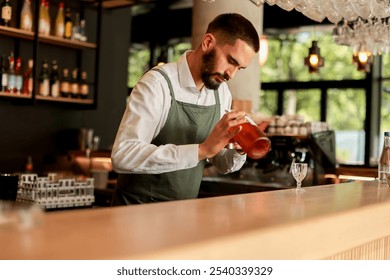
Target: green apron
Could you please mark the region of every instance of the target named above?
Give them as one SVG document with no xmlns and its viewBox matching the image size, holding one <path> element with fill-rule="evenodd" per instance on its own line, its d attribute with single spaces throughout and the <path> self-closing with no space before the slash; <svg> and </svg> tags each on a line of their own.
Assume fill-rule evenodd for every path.
<svg viewBox="0 0 390 280">
<path fill-rule="evenodd" d="M 197 166 L 192 168 L 158 174 L 119 174 L 116 189 L 113 198 L 112 205 L 122 205 L 165 201 L 197 198 L 206 160 L 201 160 Z M 218 92 L 214 90 L 216 105 L 204 106 L 176 101 L 171 82 L 165 72 L 160 69 L 152 69 L 161 73 L 167 81 L 169 87 L 172 100 L 166 123 L 160 132 L 151 143 L 157 146 L 168 144 L 182 145 L 196 143 L 202 143 L 207 137 L 220 118 L 220 104 Z"/>
</svg>

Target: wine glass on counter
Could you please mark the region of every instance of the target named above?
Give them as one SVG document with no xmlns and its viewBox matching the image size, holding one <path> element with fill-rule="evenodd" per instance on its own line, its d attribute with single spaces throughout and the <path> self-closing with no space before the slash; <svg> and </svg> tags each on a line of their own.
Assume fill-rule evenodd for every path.
<svg viewBox="0 0 390 280">
<path fill-rule="evenodd" d="M 308 169 L 308 164 L 306 163 L 301 163 L 293 162 L 291 166 L 291 172 L 295 180 L 297 185 L 295 190 L 300 192 L 304 191 L 302 187 L 301 187 L 303 179 L 306 177 Z"/>
</svg>

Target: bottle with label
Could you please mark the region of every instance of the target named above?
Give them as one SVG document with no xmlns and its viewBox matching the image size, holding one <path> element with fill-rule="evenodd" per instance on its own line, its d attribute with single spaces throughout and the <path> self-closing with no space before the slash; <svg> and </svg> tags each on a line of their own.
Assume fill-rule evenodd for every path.
<svg viewBox="0 0 390 280">
<path fill-rule="evenodd" d="M 64 2 L 59 2 L 58 6 L 58 10 L 55 23 L 55 30 L 54 34 L 55 36 L 63 38 L 64 36 L 64 31 L 65 27 L 64 26 L 65 22 L 64 11 Z"/>
<path fill-rule="evenodd" d="M 20 57 L 19 56 L 16 60 L 15 67 L 15 84 L 14 93 L 19 94 L 23 93 L 22 92 L 23 82 L 22 61 Z"/>
<path fill-rule="evenodd" d="M 73 27 L 73 22 L 71 16 L 71 10 L 68 6 L 65 11 L 65 22 L 64 20 L 65 27 L 64 34 L 64 38 L 69 39 L 73 38 L 72 37 Z"/>
<path fill-rule="evenodd" d="M 53 97 L 59 97 L 60 95 L 60 82 L 59 78 L 58 65 L 56 60 L 53 60 L 50 74 L 50 95 Z"/>
<path fill-rule="evenodd" d="M 2 55 L 1 60 L 1 78 L 0 82 L 1 84 L 0 91 L 2 92 L 6 92 L 8 87 L 8 73 L 7 60 L 5 56 L 6 55 Z"/>
<path fill-rule="evenodd" d="M 28 65 L 27 69 L 24 73 L 23 78 L 23 89 L 22 93 L 27 95 L 31 95 L 33 90 L 33 60 L 31 59 L 28 60 Z"/>
<path fill-rule="evenodd" d="M 62 74 L 62 79 L 60 85 L 60 92 L 62 97 L 69 97 L 70 95 L 70 91 L 69 74 L 69 70 L 68 68 L 64 68 Z"/>
<path fill-rule="evenodd" d="M 79 92 L 78 74 L 78 70 L 76 67 L 74 70 L 73 68 L 71 79 L 70 87 L 71 97 L 74 98 L 78 98 Z"/>
<path fill-rule="evenodd" d="M 8 86 L 6 92 L 9 93 L 13 93 L 16 86 L 15 66 L 15 59 L 13 54 L 12 52 L 9 58 L 9 61 L 8 66 L 9 64 L 8 75 Z"/>
<path fill-rule="evenodd" d="M 89 94 L 89 86 L 87 82 L 87 73 L 86 71 L 82 71 L 81 74 L 79 86 L 79 95 L 81 99 L 87 99 Z"/>
<path fill-rule="evenodd" d="M 50 90 L 50 77 L 48 63 L 45 59 L 42 63 L 41 72 L 40 71 L 39 82 L 39 94 L 43 96 L 49 96 Z"/>
<path fill-rule="evenodd" d="M 384 142 L 381 154 L 378 163 L 378 178 L 381 184 L 388 184 L 388 176 L 390 176 L 390 132 L 384 132 Z"/>
<path fill-rule="evenodd" d="M 12 7 L 10 3 L 10 0 L 3 0 L 1 4 L 1 25 L 9 27 L 12 17 Z"/>
<path fill-rule="evenodd" d="M 20 29 L 26 31 L 32 31 L 33 22 L 33 18 L 31 6 L 31 0 L 25 0 L 22 8 L 20 20 Z"/>
</svg>

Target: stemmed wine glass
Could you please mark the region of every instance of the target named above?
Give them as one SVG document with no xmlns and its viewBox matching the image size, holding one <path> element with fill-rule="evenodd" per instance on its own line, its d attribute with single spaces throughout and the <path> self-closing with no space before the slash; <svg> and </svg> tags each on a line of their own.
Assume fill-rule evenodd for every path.
<svg viewBox="0 0 390 280">
<path fill-rule="evenodd" d="M 297 183 L 296 191 L 303 191 L 302 187 L 301 187 L 303 179 L 306 177 L 307 173 L 308 167 L 307 163 L 298 163 L 294 162 L 291 166 L 291 171 L 293 176 Z"/>
</svg>

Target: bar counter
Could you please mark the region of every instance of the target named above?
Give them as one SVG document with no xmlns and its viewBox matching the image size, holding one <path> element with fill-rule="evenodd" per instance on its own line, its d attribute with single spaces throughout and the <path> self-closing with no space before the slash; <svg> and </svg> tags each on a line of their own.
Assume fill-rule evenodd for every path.
<svg viewBox="0 0 390 280">
<path fill-rule="evenodd" d="M 389 187 L 380 185 L 376 180 L 307 187 L 302 195 L 290 189 L 169 202 L 155 204 L 45 212 L 39 225 L 26 230 L 19 229 L 13 226 L 0 225 L 0 259 L 94 259 L 271 259 L 390 259 L 390 192 Z"/>
</svg>

